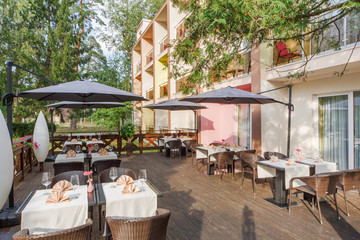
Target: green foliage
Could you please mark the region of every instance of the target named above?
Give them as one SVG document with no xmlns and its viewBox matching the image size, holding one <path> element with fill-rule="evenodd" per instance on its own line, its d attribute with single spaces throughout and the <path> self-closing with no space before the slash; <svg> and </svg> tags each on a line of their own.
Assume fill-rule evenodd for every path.
<svg viewBox="0 0 360 240">
<path fill-rule="evenodd" d="M 27 123 L 16 122 L 13 122 L 13 136 L 16 137 L 23 137 L 28 135 L 32 135 L 34 130 L 35 125 L 35 121 Z M 50 134 L 51 132 L 51 123 L 47 121 L 47 124 L 48 128 Z M 56 131 L 56 125 L 54 123 L 53 127 L 55 133 Z"/>
<path fill-rule="evenodd" d="M 272 45 L 274 40 L 282 41 L 292 39 L 299 42 L 309 38 L 320 39 L 324 31 L 334 22 L 347 15 L 360 12 L 360 1 L 305 0 L 301 1 L 287 0 L 260 0 L 256 1 L 250 0 L 207 0 L 203 1 L 195 0 L 173 0 L 174 4 L 189 14 L 185 22 L 186 32 L 183 37 L 172 43 L 174 50 L 172 57 L 172 77 L 178 79 L 188 75 L 187 81 L 192 84 L 187 84 L 184 90 L 185 94 L 196 91 L 197 83 L 207 87 L 212 85 L 214 76 L 224 73 L 234 59 L 242 60 L 242 54 L 261 44 Z"/>
<path fill-rule="evenodd" d="M 131 117 L 132 113 L 132 108 L 131 103 L 127 102 L 125 107 L 121 107 L 106 109 L 96 109 L 94 113 L 92 114 L 91 118 L 93 118 L 96 125 L 98 126 L 102 126 L 106 127 L 110 129 L 114 129 L 115 128 L 119 130 L 120 122 L 124 122 L 127 119 Z"/>
<path fill-rule="evenodd" d="M 129 140 L 134 137 L 135 131 L 135 125 L 131 122 L 126 122 L 121 128 L 121 136 L 126 139 Z"/>
</svg>

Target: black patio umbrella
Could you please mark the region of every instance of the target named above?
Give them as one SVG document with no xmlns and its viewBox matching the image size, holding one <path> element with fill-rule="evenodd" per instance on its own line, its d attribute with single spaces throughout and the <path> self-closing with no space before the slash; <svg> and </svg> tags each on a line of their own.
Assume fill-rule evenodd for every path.
<svg viewBox="0 0 360 240">
<path fill-rule="evenodd" d="M 55 108 L 71 108 L 76 109 L 97 108 L 109 108 L 122 107 L 126 106 L 125 104 L 114 102 L 79 102 L 64 101 L 56 103 L 50 104 L 44 107 L 50 107 L 51 121 L 51 127 L 52 155 L 54 155 L 54 147 L 53 118 L 53 112 Z"/>
<path fill-rule="evenodd" d="M 205 109 L 208 107 L 202 105 L 190 102 L 182 101 L 181 101 L 178 99 L 173 99 L 171 100 L 170 100 L 154 104 L 146 106 L 144 107 L 147 108 L 152 109 L 169 110 L 173 111 L 186 110 L 190 110 L 194 111 L 194 120 L 195 130 L 196 128 L 196 114 L 195 110 L 201 109 Z"/>
<path fill-rule="evenodd" d="M 283 104 L 289 107 L 288 131 L 287 146 L 287 154 L 289 157 L 290 147 L 290 139 L 291 117 L 291 112 L 292 108 L 291 99 L 291 89 L 289 95 L 290 103 L 284 103 L 280 101 L 275 100 L 272 98 L 264 96 L 259 94 L 253 93 L 228 86 L 224 88 L 219 89 L 196 95 L 187 97 L 179 101 L 188 101 L 198 103 L 208 103 L 231 104 L 257 104 L 278 103 Z M 276 88 L 272 90 L 277 90 Z"/>
<path fill-rule="evenodd" d="M 59 108 L 70 108 L 77 109 L 96 108 L 106 108 L 123 107 L 127 105 L 121 103 L 115 102 L 77 102 L 67 101 L 63 101 L 61 102 L 50 104 L 44 107 Z"/>
<path fill-rule="evenodd" d="M 138 101 L 148 101 L 141 96 L 119 89 L 95 82 L 90 81 L 86 80 L 77 80 L 69 82 L 28 91 L 22 92 L 17 95 L 19 97 L 30 98 L 40 100 L 55 100 L 62 101 L 60 100 L 83 102 L 115 102 Z"/>
<path fill-rule="evenodd" d="M 228 87 L 223 88 L 196 95 L 187 97 L 179 101 L 188 101 L 198 103 L 209 103 L 232 104 L 264 104 L 278 102 L 272 98 L 253 93 L 228 86 Z"/>
</svg>

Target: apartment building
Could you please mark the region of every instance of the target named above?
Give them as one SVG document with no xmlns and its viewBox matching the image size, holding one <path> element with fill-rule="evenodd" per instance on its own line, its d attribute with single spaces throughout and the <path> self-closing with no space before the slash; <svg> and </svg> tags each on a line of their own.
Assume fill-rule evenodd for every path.
<svg viewBox="0 0 360 240">
<path fill-rule="evenodd" d="M 340 169 L 360 168 L 360 81 L 359 77 L 360 67 L 360 48 L 355 45 L 357 37 L 355 30 L 360 21 L 358 16 L 348 16 L 339 20 L 340 33 L 333 27 L 327 30 L 323 38 L 339 37 L 341 40 L 340 49 L 332 50 L 328 44 L 321 44 L 321 54 L 314 55 L 318 45 L 316 41 L 305 41 L 301 44 L 291 41 L 283 43 L 274 42 L 273 48 L 265 44 L 244 54 L 245 63 L 232 63 L 227 74 L 213 84 L 212 89 L 202 88 L 202 92 L 229 86 L 257 93 L 263 92 L 292 84 L 291 100 L 294 107 L 291 118 L 291 152 L 297 148 L 301 148 L 306 156 L 314 156 L 320 152 L 325 160 L 337 162 Z M 137 32 L 138 39 L 133 48 L 133 91 L 147 98 L 151 101 L 137 104 L 137 110 L 134 114 L 134 121 L 142 130 L 151 130 L 185 128 L 194 129 L 193 115 L 191 111 L 172 112 L 163 110 L 150 110 L 142 107 L 169 99 L 185 97 L 179 91 L 179 83 L 185 79 L 170 79 L 171 66 L 169 61 L 171 54 L 171 49 L 167 47 L 167 43 L 181 36 L 185 31 L 183 22 L 186 16 L 173 7 L 171 1 L 166 1 L 153 20 L 145 20 L 140 24 Z M 287 143 L 288 110 L 283 104 L 250 105 L 234 105 L 204 104 L 208 109 L 198 111 L 199 142 L 208 143 L 224 139 L 231 144 L 235 143 L 257 149 L 259 154 L 265 151 L 275 151 L 286 153 Z M 285 88 L 263 94 L 285 103 L 289 102 L 289 89 Z M 314 56 L 305 66 L 308 73 L 306 80 L 289 78 L 289 74 L 298 71 L 310 56 Z M 293 54 L 291 59 L 280 49 L 285 49 Z M 342 78 L 335 74 L 343 71 L 346 64 L 346 71 Z"/>
</svg>

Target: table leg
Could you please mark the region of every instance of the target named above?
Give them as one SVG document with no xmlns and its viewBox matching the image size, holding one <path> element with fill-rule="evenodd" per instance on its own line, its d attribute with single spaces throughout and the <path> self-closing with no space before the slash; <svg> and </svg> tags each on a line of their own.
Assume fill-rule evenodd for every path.
<svg viewBox="0 0 360 240">
<path fill-rule="evenodd" d="M 210 176 L 210 159 L 208 154 L 207 159 L 207 176 Z"/>
<path fill-rule="evenodd" d="M 276 170 L 275 187 L 275 202 L 279 204 L 287 204 L 287 191 L 285 188 L 285 172 L 280 170 Z"/>
</svg>

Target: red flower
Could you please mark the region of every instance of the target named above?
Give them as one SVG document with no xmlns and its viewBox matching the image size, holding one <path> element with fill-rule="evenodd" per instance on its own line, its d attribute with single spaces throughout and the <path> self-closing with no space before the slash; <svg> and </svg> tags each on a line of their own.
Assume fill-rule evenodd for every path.
<svg viewBox="0 0 360 240">
<path fill-rule="evenodd" d="M 226 140 L 224 139 L 220 139 L 224 142 Z"/>
<path fill-rule="evenodd" d="M 37 143 L 38 142 L 33 142 L 33 144 L 36 149 L 39 148 L 39 147 Z"/>
<path fill-rule="evenodd" d="M 89 143 L 88 147 L 92 147 L 91 143 L 90 145 Z"/>
<path fill-rule="evenodd" d="M 82 174 L 84 174 L 84 176 L 88 176 L 92 174 L 94 172 L 92 171 L 86 171 Z"/>
<path fill-rule="evenodd" d="M 297 152 L 300 152 L 302 150 L 300 149 L 296 149 Z"/>
<path fill-rule="evenodd" d="M 85 138 L 87 138 L 87 135 L 84 135 Z"/>
</svg>

